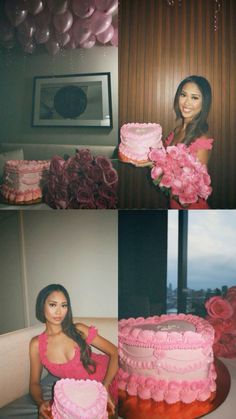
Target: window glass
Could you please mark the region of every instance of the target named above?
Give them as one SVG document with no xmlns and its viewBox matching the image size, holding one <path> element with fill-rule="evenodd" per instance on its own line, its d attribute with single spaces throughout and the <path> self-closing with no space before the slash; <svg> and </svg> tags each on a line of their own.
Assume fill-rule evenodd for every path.
<svg viewBox="0 0 236 419">
<path fill-rule="evenodd" d="M 187 312 L 191 312 L 198 315 L 204 315 L 204 301 L 209 297 L 213 295 L 223 295 L 227 290 L 227 288 L 236 284 L 236 211 L 232 210 L 220 210 L 198 211 L 196 210 L 188 212 L 188 277 Z"/>
</svg>

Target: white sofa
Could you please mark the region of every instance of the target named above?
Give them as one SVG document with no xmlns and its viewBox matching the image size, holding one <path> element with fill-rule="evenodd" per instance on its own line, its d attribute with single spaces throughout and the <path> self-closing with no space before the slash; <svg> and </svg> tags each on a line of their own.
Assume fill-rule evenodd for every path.
<svg viewBox="0 0 236 419">
<path fill-rule="evenodd" d="M 101 155 L 111 159 L 115 157 L 114 155 L 116 148 L 115 146 L 88 145 L 51 144 L 36 144 L 16 143 L 0 142 L 0 152 L 6 152 L 18 149 L 23 149 L 24 158 L 27 160 L 50 160 L 53 156 L 58 155 L 62 157 L 66 154 L 66 155 L 73 156 L 76 149 L 82 149 L 86 148 L 91 150 L 91 153 L 95 156 Z"/>
<path fill-rule="evenodd" d="M 28 417 L 33 417 L 37 418 L 37 414 L 34 416 L 25 414 L 25 417 L 17 415 L 17 410 L 13 416 L 7 414 L 7 405 L 12 406 L 12 402 L 28 393 L 29 383 L 29 343 L 32 337 L 37 335 L 44 330 L 44 325 L 38 324 L 37 325 L 12 332 L 6 334 L 0 335 L 0 399 L 0 418 L 3 419 L 10 417 L 21 417 L 25 419 Z M 117 345 L 118 335 L 118 323 L 116 318 L 76 318 L 73 320 L 90 325 L 95 325 L 98 329 L 98 333 L 116 345 Z M 43 378 L 47 375 L 46 371 L 43 372 Z M 95 347 L 93 350 L 96 351 Z"/>
</svg>

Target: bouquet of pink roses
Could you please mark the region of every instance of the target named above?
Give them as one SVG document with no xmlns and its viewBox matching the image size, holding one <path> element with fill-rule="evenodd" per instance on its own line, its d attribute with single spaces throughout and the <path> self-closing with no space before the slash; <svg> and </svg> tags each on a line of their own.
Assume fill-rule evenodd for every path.
<svg viewBox="0 0 236 419">
<path fill-rule="evenodd" d="M 209 322 L 214 327 L 215 331 L 215 338 L 213 347 L 214 353 L 218 356 L 220 356 L 228 358 L 232 358 L 236 357 L 236 286 L 229 288 L 225 296 L 223 297 L 219 296 L 215 296 L 206 301 L 205 306 L 208 314 L 206 318 Z"/>
<path fill-rule="evenodd" d="M 196 159 L 196 158 L 185 144 L 177 144 L 177 145 L 159 149 L 152 149 L 149 154 L 149 159 L 153 165 L 151 172 L 151 177 L 153 180 L 154 184 L 159 186 L 161 190 L 169 195 L 179 203 L 184 206 L 197 202 L 200 197 L 206 200 L 213 190 L 210 185 L 211 181 L 206 166 Z"/>
<path fill-rule="evenodd" d="M 105 157 L 101 156 L 93 157 L 88 149 L 76 150 L 75 156 L 65 159 L 58 156 L 53 157 L 51 161 L 47 180 L 44 186 L 43 193 L 45 202 L 53 208 L 58 209 L 115 209 L 117 204 L 117 190 L 118 176 L 116 171 L 113 167 L 111 161 Z"/>
</svg>

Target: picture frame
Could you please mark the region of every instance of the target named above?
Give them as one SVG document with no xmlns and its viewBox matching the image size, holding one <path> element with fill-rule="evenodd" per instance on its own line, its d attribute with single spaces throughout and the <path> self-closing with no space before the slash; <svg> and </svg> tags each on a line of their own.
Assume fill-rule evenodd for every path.
<svg viewBox="0 0 236 419">
<path fill-rule="evenodd" d="M 112 128 L 112 112 L 111 89 L 111 76 L 109 72 L 106 73 L 98 73 L 44 76 L 38 76 L 34 77 L 32 123 L 32 127 L 93 127 Z"/>
</svg>

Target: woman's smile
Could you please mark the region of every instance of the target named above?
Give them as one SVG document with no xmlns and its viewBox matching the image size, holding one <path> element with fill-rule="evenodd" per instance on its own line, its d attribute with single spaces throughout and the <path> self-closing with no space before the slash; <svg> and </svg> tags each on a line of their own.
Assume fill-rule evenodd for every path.
<svg viewBox="0 0 236 419">
<path fill-rule="evenodd" d="M 187 122 L 189 122 L 201 112 L 202 106 L 202 94 L 198 87 L 195 83 L 189 82 L 184 85 L 179 98 L 179 106 L 182 116 L 186 121 Z"/>
</svg>

